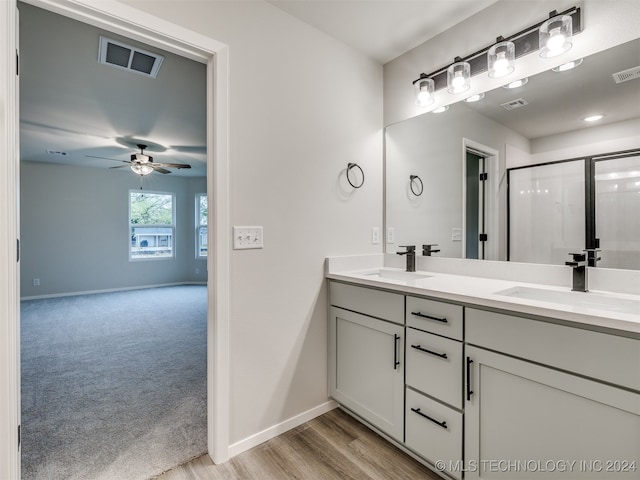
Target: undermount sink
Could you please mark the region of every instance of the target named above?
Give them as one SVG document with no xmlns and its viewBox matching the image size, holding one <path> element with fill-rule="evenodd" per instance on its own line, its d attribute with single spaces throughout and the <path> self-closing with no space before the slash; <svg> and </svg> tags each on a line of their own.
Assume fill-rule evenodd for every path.
<svg viewBox="0 0 640 480">
<path fill-rule="evenodd" d="M 402 281 L 413 281 L 427 278 L 431 278 L 433 276 L 424 273 L 416 272 L 409 272 L 397 269 L 381 268 L 374 272 L 366 273 L 365 276 L 374 279 L 380 279 Z"/>
<path fill-rule="evenodd" d="M 531 300 L 581 307 L 640 315 L 640 300 L 625 298 L 590 292 L 559 291 L 555 290 L 542 289 L 531 287 L 514 287 L 501 291 L 495 292 L 495 294 Z"/>
</svg>

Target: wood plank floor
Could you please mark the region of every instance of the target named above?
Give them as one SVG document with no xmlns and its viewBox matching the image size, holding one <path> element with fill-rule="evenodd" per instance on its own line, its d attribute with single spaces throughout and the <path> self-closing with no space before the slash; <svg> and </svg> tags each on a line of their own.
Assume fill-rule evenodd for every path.
<svg viewBox="0 0 640 480">
<path fill-rule="evenodd" d="M 442 480 L 437 475 L 340 410 L 335 409 L 233 458 L 224 464 L 214 466 L 207 454 L 161 475 L 157 480 L 280 480 L 289 479 L 312 480 L 342 480 L 346 479 L 369 480 Z"/>
</svg>

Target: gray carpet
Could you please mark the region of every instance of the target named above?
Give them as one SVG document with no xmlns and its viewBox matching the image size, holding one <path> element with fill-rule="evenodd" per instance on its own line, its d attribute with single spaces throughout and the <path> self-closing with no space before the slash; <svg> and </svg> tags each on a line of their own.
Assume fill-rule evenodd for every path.
<svg viewBox="0 0 640 480">
<path fill-rule="evenodd" d="M 206 452 L 206 313 L 207 307 L 206 286 L 177 286 L 112 293 L 23 301 L 21 309 L 22 427 L 22 479 L 27 480 L 144 480 Z"/>
</svg>

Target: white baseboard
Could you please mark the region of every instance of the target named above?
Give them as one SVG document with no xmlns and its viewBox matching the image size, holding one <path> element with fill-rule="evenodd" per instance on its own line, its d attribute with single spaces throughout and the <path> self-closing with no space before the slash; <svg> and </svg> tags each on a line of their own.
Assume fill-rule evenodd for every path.
<svg viewBox="0 0 640 480">
<path fill-rule="evenodd" d="M 177 283 L 172 283 L 126 287 L 122 287 L 107 289 L 94 290 L 86 291 L 70 292 L 51 294 L 33 296 L 21 297 L 20 301 L 31 300 L 53 298 L 96 294 L 103 293 L 110 293 L 124 291 L 136 290 L 174 286 L 187 285 L 207 285 L 207 282 L 175 282 Z"/>
<path fill-rule="evenodd" d="M 338 405 L 333 399 L 326 402 L 302 413 L 244 439 L 229 446 L 229 458 L 233 457 L 292 429 L 298 426 L 338 407 Z"/>
</svg>

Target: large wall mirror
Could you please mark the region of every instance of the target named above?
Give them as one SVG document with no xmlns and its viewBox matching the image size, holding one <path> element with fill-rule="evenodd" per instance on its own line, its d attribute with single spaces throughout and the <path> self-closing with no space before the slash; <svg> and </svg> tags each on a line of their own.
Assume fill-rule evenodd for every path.
<svg viewBox="0 0 640 480">
<path fill-rule="evenodd" d="M 455 103 L 444 113 L 427 113 L 387 127 L 385 133 L 385 246 L 387 254 L 399 251 L 401 245 L 437 245 L 435 256 L 560 264 L 569 259 L 568 253 L 593 247 L 598 237 L 602 267 L 640 269 L 640 74 L 632 69 L 640 70 L 640 38 L 585 58 L 576 68 L 562 71 L 550 70 L 529 78 L 526 84 L 515 88 L 499 88 L 488 92 L 481 101 Z M 584 117 L 603 114 L 600 120 L 586 123 Z"/>
</svg>

